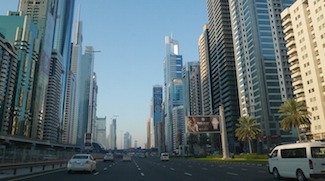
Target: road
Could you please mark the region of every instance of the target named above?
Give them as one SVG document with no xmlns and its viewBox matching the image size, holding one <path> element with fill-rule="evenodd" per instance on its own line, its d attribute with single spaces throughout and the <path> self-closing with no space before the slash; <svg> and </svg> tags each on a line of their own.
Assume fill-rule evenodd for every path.
<svg viewBox="0 0 325 181">
<path fill-rule="evenodd" d="M 179 181 L 185 180 L 186 181 L 196 181 L 200 180 L 209 181 L 215 180 L 222 181 L 240 181 L 244 180 L 259 181 L 271 181 L 275 180 L 267 171 L 267 167 L 265 166 L 242 165 L 242 164 L 199 161 L 183 159 L 174 159 L 172 158 L 168 161 L 162 162 L 156 157 L 141 158 L 133 157 L 131 162 L 124 162 L 121 160 L 116 160 L 114 163 L 108 162 L 97 161 L 97 168 L 95 172 L 91 173 L 76 173 L 68 174 L 65 169 L 58 170 L 51 172 L 44 173 L 16 178 L 10 181 L 14 181 L 22 180 L 27 181 L 95 181 L 99 180 L 132 181 Z"/>
</svg>

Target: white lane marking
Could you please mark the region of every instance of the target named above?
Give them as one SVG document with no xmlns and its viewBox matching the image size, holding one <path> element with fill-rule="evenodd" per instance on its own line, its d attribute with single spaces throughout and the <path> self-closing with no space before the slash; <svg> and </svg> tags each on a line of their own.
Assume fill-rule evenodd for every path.
<svg viewBox="0 0 325 181">
<path fill-rule="evenodd" d="M 240 169 L 243 171 L 247 171 L 249 169 L 243 168 Z"/>
<path fill-rule="evenodd" d="M 185 172 L 184 174 L 188 176 L 192 176 L 192 174 Z"/>
<path fill-rule="evenodd" d="M 238 174 L 237 173 L 227 172 L 225 172 L 229 175 L 238 176 Z"/>
<path fill-rule="evenodd" d="M 100 172 L 96 172 L 95 174 L 94 172 L 94 175 L 98 175 L 99 173 Z"/>
<path fill-rule="evenodd" d="M 229 169 L 233 169 L 233 167 L 228 167 Z"/>
<path fill-rule="evenodd" d="M 206 168 L 200 168 L 203 170 L 209 170 Z"/>
<path fill-rule="evenodd" d="M 144 173 L 141 173 L 141 176 L 144 176 Z"/>
<path fill-rule="evenodd" d="M 170 170 L 176 170 L 174 168 L 170 168 Z"/>
<path fill-rule="evenodd" d="M 107 170 L 107 167 L 105 167 L 104 170 Z"/>
<path fill-rule="evenodd" d="M 141 170 L 141 168 L 138 168 L 138 170 Z"/>
</svg>

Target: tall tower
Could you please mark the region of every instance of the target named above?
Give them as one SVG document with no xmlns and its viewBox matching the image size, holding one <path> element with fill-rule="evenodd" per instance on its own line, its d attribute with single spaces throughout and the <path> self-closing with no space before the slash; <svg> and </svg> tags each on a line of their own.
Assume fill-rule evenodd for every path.
<svg viewBox="0 0 325 181">
<path fill-rule="evenodd" d="M 55 85 L 61 88 L 59 103 L 55 105 L 58 110 L 56 114 L 58 114 L 58 120 L 57 120 L 59 127 L 57 128 L 59 132 L 58 138 L 59 142 L 62 142 L 64 131 L 63 127 L 66 114 L 67 114 L 66 110 L 70 110 L 70 107 L 66 107 L 65 101 L 67 100 L 66 96 L 70 97 L 67 92 L 72 93 L 68 89 L 68 79 L 70 71 L 71 59 L 71 38 L 73 23 L 74 8 L 75 4 L 75 0 L 68 0 L 70 1 L 62 0 L 58 0 L 57 5 L 55 28 L 54 37 L 53 48 L 55 53 L 61 55 L 62 60 L 61 61 L 62 66 L 61 75 L 61 79 L 59 83 L 60 85 Z M 51 96 L 50 94 L 46 97 Z M 70 115 L 70 112 L 67 113 Z"/>
<path fill-rule="evenodd" d="M 67 83 L 66 89 L 65 100 L 65 108 L 64 112 L 65 114 L 63 123 L 62 127 L 63 131 L 62 142 L 66 144 L 76 144 L 77 140 L 77 134 L 79 119 L 79 115 L 80 87 L 79 82 L 80 78 L 82 49 L 82 23 L 80 20 L 80 10 L 78 11 L 79 15 L 75 24 L 75 27 L 73 35 L 72 52 L 70 66 Z"/>
<path fill-rule="evenodd" d="M 162 138 L 158 138 L 158 130 L 159 132 L 158 126 L 161 121 L 162 123 L 162 103 L 163 89 L 161 85 L 155 85 L 153 88 L 153 118 L 154 134 L 155 142 L 154 140 L 155 145 L 153 145 L 157 148 L 162 146 L 160 145 L 163 144 L 163 143 L 161 139 Z"/>
<path fill-rule="evenodd" d="M 238 99 L 237 84 L 236 69 L 234 55 L 234 50 L 232 38 L 232 34 L 230 16 L 228 0 L 207 0 L 208 14 L 208 25 L 204 27 L 201 43 L 201 55 L 200 55 L 202 67 L 202 78 L 203 88 L 202 93 L 204 100 L 204 112 L 213 115 L 220 115 L 219 109 L 220 105 L 223 105 L 225 112 L 225 118 L 227 134 L 229 142 L 229 147 L 231 152 L 235 152 L 237 146 L 239 146 L 234 132 L 235 130 L 240 111 L 239 110 Z M 211 102 L 206 101 L 209 96 L 211 98 Z M 208 83 L 206 75 L 210 78 Z M 206 52 L 208 52 L 208 56 L 205 56 Z M 207 40 L 208 44 L 205 44 Z M 210 105 L 210 108 L 206 107 Z"/>
<path fill-rule="evenodd" d="M 96 92 L 94 92 L 94 82 L 95 82 L 93 69 L 94 69 L 94 51 L 93 47 L 89 46 L 86 46 L 85 53 L 81 56 L 80 70 L 82 73 L 79 78 L 80 78 L 78 82 L 79 83 L 78 87 L 80 91 L 79 96 L 80 100 L 79 104 L 78 129 L 77 144 L 82 145 L 83 143 L 85 133 L 93 133 L 93 120 L 95 119 L 94 114 L 93 97 Z"/>
<path fill-rule="evenodd" d="M 306 0 L 302 1 L 296 1 L 291 7 L 284 10 L 281 14 L 285 35 L 286 45 L 288 49 L 288 54 L 292 78 L 293 80 L 294 92 L 297 101 L 306 103 L 309 112 L 311 112 L 311 123 L 310 130 L 312 135 L 312 139 L 317 140 L 325 140 L 325 86 L 324 81 L 325 65 L 324 44 L 325 46 L 324 36 L 325 30 L 323 25 L 324 21 L 323 19 L 325 15 L 324 11 L 319 9 L 325 5 L 324 1 L 309 1 Z"/>
<path fill-rule="evenodd" d="M 287 57 L 287 53 L 281 21 L 280 14 L 284 9 L 292 4 L 295 0 L 279 1 L 275 0 L 265 1 L 229 0 L 231 19 L 235 55 L 235 60 L 237 72 L 238 90 L 241 116 L 248 115 L 256 119 L 261 129 L 261 136 L 257 142 L 257 151 L 266 153 L 273 146 L 282 142 L 292 141 L 293 134 L 281 132 L 279 115 L 278 110 L 282 103 L 288 98 L 293 97 L 293 89 Z"/>
<path fill-rule="evenodd" d="M 31 17 L 38 28 L 38 36 L 41 41 L 42 46 L 39 51 L 40 59 L 36 62 L 34 82 L 34 89 L 32 95 L 32 109 L 31 138 L 38 139 L 43 139 L 44 124 L 46 111 L 45 106 L 45 101 L 49 78 L 49 71 L 51 55 L 53 44 L 56 15 L 57 1 L 53 0 L 21 0 L 19 6 L 19 11 L 21 11 L 25 14 Z"/>
<path fill-rule="evenodd" d="M 0 16 L 0 31 L 4 36 L 7 41 L 12 42 L 7 44 L 11 46 L 11 43 L 15 46 L 17 59 L 18 60 L 16 76 L 15 89 L 15 95 L 11 96 L 10 99 L 14 98 L 14 104 L 8 104 L 13 107 L 9 108 L 2 105 L 0 109 L 3 109 L 0 114 L 3 126 L 7 128 L 1 128 L 1 133 L 6 134 L 17 135 L 26 137 L 30 137 L 31 125 L 31 104 L 35 67 L 35 65 L 39 57 L 40 42 L 38 38 L 38 30 L 31 17 L 21 15 L 20 13 L 15 12 L 11 12 L 6 16 Z M 8 57 L 3 53 L 0 56 L 1 62 L 6 62 L 5 60 L 14 55 L 10 53 Z M 10 87 L 10 84 L 3 82 L 6 87 Z M 14 58 L 12 58 L 12 63 L 14 63 Z M 4 65 L 2 67 L 4 68 L 8 65 Z M 10 115 L 3 116 L 6 113 Z M 4 97 L 1 98 L 3 102 Z M 4 110 L 10 111 L 8 113 Z M 3 51 L 6 52 L 9 50 Z"/>
<path fill-rule="evenodd" d="M 116 127 L 116 118 L 114 118 L 113 117 L 112 122 L 110 126 L 110 131 L 109 136 L 110 146 L 109 148 L 113 150 L 116 150 L 117 148 L 117 142 Z"/>
<path fill-rule="evenodd" d="M 199 38 L 198 45 L 199 49 L 200 69 L 201 92 L 202 106 L 202 114 L 205 115 L 211 115 L 212 113 L 212 104 L 211 85 L 210 68 L 209 53 L 208 28 L 208 24 L 203 25 L 203 31 Z"/>
<path fill-rule="evenodd" d="M 183 60 L 182 55 L 179 54 L 179 44 L 176 40 L 169 36 L 166 36 L 165 39 L 166 52 L 166 56 L 164 60 L 164 77 L 165 107 L 164 117 L 165 127 L 165 136 L 167 151 L 171 152 L 174 151 L 173 144 L 174 140 L 173 139 L 173 124 L 172 109 L 178 106 L 183 105 L 183 102 L 178 101 L 181 99 L 183 100 L 183 94 L 180 94 L 179 89 L 173 89 L 175 80 L 179 84 L 182 80 L 182 74 Z M 177 96 L 178 100 L 171 99 L 176 98 Z"/>
</svg>

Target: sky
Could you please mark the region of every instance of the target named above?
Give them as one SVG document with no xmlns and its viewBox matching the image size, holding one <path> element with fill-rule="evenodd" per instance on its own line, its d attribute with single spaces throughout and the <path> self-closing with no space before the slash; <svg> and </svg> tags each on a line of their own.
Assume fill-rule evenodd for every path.
<svg viewBox="0 0 325 181">
<path fill-rule="evenodd" d="M 125 132 L 129 132 L 132 136 L 132 147 L 137 140 L 137 146 L 144 147 L 146 140 L 146 134 L 147 122 L 150 116 L 150 102 L 153 94 L 152 90 L 154 85 L 163 85 L 164 76 L 163 69 L 163 61 L 166 55 L 164 38 L 171 35 L 179 42 L 179 51 L 183 58 L 184 63 L 191 61 L 199 61 L 198 48 L 198 39 L 202 32 L 204 23 L 207 23 L 207 13 L 206 0 L 76 0 L 74 20 L 77 20 L 78 7 L 80 6 L 80 19 L 83 23 L 83 47 L 88 46 L 93 46 L 94 50 L 99 51 L 95 56 L 94 72 L 97 74 L 98 94 L 97 99 L 97 117 L 106 117 L 108 130 L 110 124 L 113 118 L 117 118 L 117 147 L 120 148 L 122 144 L 121 137 Z M 0 0 L 0 15 L 5 15 L 8 10 L 17 10 L 18 0 Z"/>
</svg>

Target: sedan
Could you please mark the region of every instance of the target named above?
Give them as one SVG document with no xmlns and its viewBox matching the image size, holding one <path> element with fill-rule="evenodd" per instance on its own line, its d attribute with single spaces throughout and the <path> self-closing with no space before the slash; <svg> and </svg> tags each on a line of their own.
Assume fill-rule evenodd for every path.
<svg viewBox="0 0 325 181">
<path fill-rule="evenodd" d="M 92 156 L 91 154 L 76 154 L 72 156 L 72 157 L 68 162 L 67 167 L 68 173 L 72 172 L 73 171 L 87 171 L 91 173 L 92 172 L 96 170 L 96 161 Z"/>
</svg>

